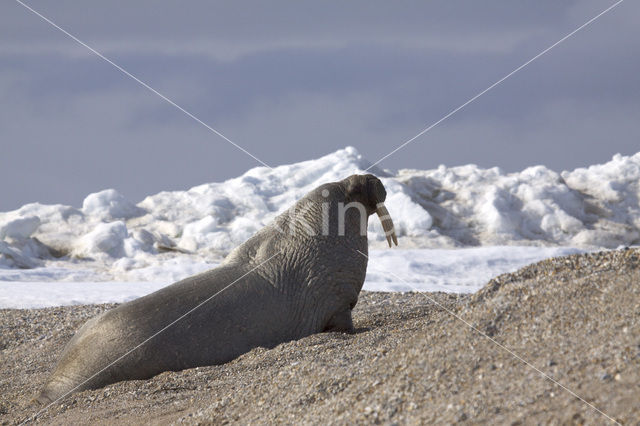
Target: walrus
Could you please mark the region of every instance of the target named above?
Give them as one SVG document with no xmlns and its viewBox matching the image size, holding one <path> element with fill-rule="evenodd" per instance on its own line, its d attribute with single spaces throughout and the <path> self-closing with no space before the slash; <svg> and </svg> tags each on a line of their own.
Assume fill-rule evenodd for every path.
<svg viewBox="0 0 640 426">
<path fill-rule="evenodd" d="M 352 312 L 366 275 L 368 245 L 366 229 L 369 216 L 375 212 L 379 215 L 389 244 L 397 241 L 392 221 L 384 204 L 386 192 L 382 182 L 372 174 L 351 176 L 341 181 L 324 184 L 313 190 L 230 253 L 218 267 L 183 280 L 105 312 L 85 323 L 67 345 L 46 384 L 34 402 L 46 404 L 82 390 L 99 388 L 118 381 L 150 378 L 162 372 L 225 363 L 257 347 L 271 348 L 281 343 L 325 331 L 353 332 Z"/>
</svg>

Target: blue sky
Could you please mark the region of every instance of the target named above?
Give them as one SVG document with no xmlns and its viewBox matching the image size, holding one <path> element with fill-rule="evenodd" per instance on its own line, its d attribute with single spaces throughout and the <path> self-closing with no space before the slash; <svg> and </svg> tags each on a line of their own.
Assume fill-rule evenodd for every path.
<svg viewBox="0 0 640 426">
<path fill-rule="evenodd" d="M 340 2 L 297 1 L 248 2 L 56 1 L 30 0 L 28 4 L 272 166 L 318 157 L 350 144 L 355 147 L 373 162 L 615 2 L 611 1 L 453 1 L 417 2 L 360 1 Z M 162 190 L 174 190 L 237 176 L 258 163 L 127 77 L 17 3 L 7 0 L 0 7 L 0 178 L 3 183 L 0 211 L 10 210 L 30 201 L 79 205 L 88 193 L 113 187 L 133 201 Z M 640 25 L 640 3 L 628 0 L 381 164 L 384 168 L 430 168 L 471 163 L 513 171 L 541 163 L 558 171 L 606 161 L 615 153 L 630 154 L 640 151 Z"/>
</svg>

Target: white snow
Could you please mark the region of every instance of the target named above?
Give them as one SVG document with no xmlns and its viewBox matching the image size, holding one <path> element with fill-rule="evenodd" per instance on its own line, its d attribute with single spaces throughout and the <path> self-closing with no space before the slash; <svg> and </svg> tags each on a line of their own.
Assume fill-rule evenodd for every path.
<svg viewBox="0 0 640 426">
<path fill-rule="evenodd" d="M 476 292 L 492 278 L 501 274 L 514 271 L 529 264 L 547 258 L 584 252 L 578 248 L 560 247 L 490 246 L 486 247 L 455 249 L 421 249 L 372 251 L 370 257 L 364 289 L 372 291 L 434 291 L 464 293 Z"/>
<path fill-rule="evenodd" d="M 123 282 L 112 281 L 108 282 L 7 282 L 0 282 L 0 309 L 13 308 L 40 308 L 58 306 L 106 303 L 122 303 L 145 295 L 164 287 L 167 283 L 147 282 Z"/>
<path fill-rule="evenodd" d="M 549 257 L 577 253 L 578 249 L 558 247 L 508 247 L 504 246 L 457 249 L 372 250 L 369 255 L 370 259 L 364 289 L 374 291 L 435 291 L 469 293 L 478 290 L 491 278 L 503 273 L 513 271 L 527 264 Z M 59 270 L 51 271 L 51 277 L 59 281 L 47 281 L 47 267 L 33 272 L 28 282 L 11 280 L 13 276 L 0 274 L 0 280 L 7 279 L 11 281 L 0 281 L 0 308 L 30 308 L 89 303 L 108 303 L 123 302 L 149 293 L 183 278 L 216 266 L 216 264 L 193 263 L 182 261 L 136 270 L 127 276 L 128 281 L 96 281 L 101 277 L 69 270 L 67 274 Z"/>
<path fill-rule="evenodd" d="M 112 188 L 88 195 L 80 208 L 32 203 L 10 212 L 0 212 L 0 281 L 139 281 L 168 283 L 184 271 L 192 273 L 220 262 L 230 250 L 245 240 L 310 190 L 321 184 L 342 179 L 353 173 L 363 173 L 370 164 L 351 146 L 317 159 L 273 168 L 258 167 L 225 182 L 203 184 L 184 191 L 161 192 L 134 203 Z M 400 247 L 380 252 L 381 265 L 390 256 L 411 258 L 414 266 L 396 269 L 399 274 L 411 270 L 410 277 L 427 277 L 431 270 L 418 268 L 422 256 L 448 257 L 433 251 L 412 251 L 419 249 L 444 249 L 476 247 L 507 260 L 510 250 L 494 252 L 484 246 L 573 247 L 588 250 L 640 244 L 640 152 L 632 156 L 615 155 L 608 163 L 557 173 L 543 166 L 531 167 L 517 173 L 506 173 L 498 168 L 485 169 L 472 165 L 421 170 L 370 170 L 383 180 L 388 193 L 386 204 L 396 226 Z M 372 217 L 368 230 L 371 249 L 384 249 L 386 242 L 380 223 Z M 367 285 L 379 289 L 404 288 L 374 274 L 372 261 Z M 458 291 L 466 291 L 468 274 L 461 273 L 444 279 L 451 289 L 457 281 Z M 447 268 L 436 269 L 433 276 L 446 275 Z M 173 265 L 173 271 L 164 278 L 165 265 Z"/>
</svg>

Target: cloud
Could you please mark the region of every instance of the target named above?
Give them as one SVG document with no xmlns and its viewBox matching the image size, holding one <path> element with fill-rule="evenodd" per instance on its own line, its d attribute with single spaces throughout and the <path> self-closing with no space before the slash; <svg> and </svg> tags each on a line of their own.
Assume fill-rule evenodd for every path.
<svg viewBox="0 0 640 426">
<path fill-rule="evenodd" d="M 313 2 L 255 2 L 241 5 L 204 2 L 135 2 L 95 4 L 90 8 L 76 1 L 57 2 L 55 8 L 45 2 L 31 1 L 30 5 L 60 26 L 103 53 L 110 55 L 140 53 L 175 56 L 200 55 L 223 61 L 232 61 L 249 55 L 291 49 L 340 49 L 351 46 L 379 46 L 422 51 L 447 51 L 465 53 L 504 53 L 512 51 L 523 41 L 545 33 L 558 18 L 561 7 L 515 7 L 503 2 L 485 2 L 482 6 L 473 1 L 455 7 L 445 2 L 428 3 L 416 2 L 394 5 L 380 1 L 359 1 L 321 5 Z M 0 28 L 0 35 L 3 39 L 0 54 L 32 54 L 53 53 L 74 56 L 83 55 L 83 48 L 16 3 L 6 7 L 6 20 Z"/>
<path fill-rule="evenodd" d="M 215 2 L 110 2 L 89 6 L 77 1 L 48 2 L 33 0 L 31 5 L 266 162 L 277 164 L 312 158 L 351 144 L 371 160 L 375 161 L 607 7 L 599 1 L 573 2 L 353 2 L 342 3 L 292 2 L 219 3 Z M 235 176 L 257 163 L 18 5 L 9 2 L 0 13 L 0 91 L 4 96 L 0 108 L 0 179 L 11 181 L 22 175 L 21 187 L 8 188 L 0 202 L 0 210 L 17 207 L 27 201 L 63 202 L 78 205 L 86 194 L 113 186 L 133 200 L 164 189 L 178 189 Z M 541 162 L 558 169 L 608 160 L 617 151 L 629 153 L 637 145 L 640 80 L 636 79 L 640 59 L 639 6 L 626 2 L 382 163 L 385 168 L 422 168 L 471 162 L 513 170 Z"/>
</svg>

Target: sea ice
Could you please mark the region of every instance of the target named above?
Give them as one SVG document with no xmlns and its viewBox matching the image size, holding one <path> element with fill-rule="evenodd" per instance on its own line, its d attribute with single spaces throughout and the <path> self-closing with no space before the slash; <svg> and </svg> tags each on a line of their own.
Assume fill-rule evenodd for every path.
<svg viewBox="0 0 640 426">
<path fill-rule="evenodd" d="M 11 268 L 25 272 L 31 268 L 51 268 L 90 269 L 106 279 L 161 265 L 174 258 L 209 264 L 221 261 L 227 253 L 294 203 L 308 191 L 321 184 L 342 179 L 353 173 L 364 173 L 370 164 L 351 146 L 317 159 L 273 168 L 256 167 L 238 177 L 219 183 L 207 183 L 182 191 L 161 192 L 134 203 L 112 188 L 86 196 L 82 208 L 60 205 L 28 204 L 15 211 L 0 213 L 0 268 Z M 543 166 L 534 166 L 517 173 L 506 173 L 498 168 L 483 169 L 474 165 L 451 167 L 442 166 L 431 170 L 382 170 L 374 167 L 371 171 L 381 177 L 388 192 L 386 204 L 395 224 L 400 245 L 398 249 L 482 247 L 497 245 L 554 247 L 609 248 L 640 243 L 640 157 L 639 153 L 632 156 L 615 155 L 608 163 L 558 173 Z M 379 221 L 371 220 L 367 228 L 371 249 L 381 249 L 387 244 Z"/>
</svg>

